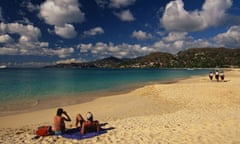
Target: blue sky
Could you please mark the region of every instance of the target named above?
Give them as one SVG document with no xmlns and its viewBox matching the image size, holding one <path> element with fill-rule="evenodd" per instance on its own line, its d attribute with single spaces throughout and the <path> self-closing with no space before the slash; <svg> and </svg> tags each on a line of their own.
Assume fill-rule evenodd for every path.
<svg viewBox="0 0 240 144">
<path fill-rule="evenodd" d="M 190 48 L 203 47 L 217 47 L 240 48 L 240 0 L 189 0 L 153 0 L 149 1 L 145 0 L 36 0 L 0 0 L 0 64 L 6 64 L 10 66 L 39 66 L 51 64 L 58 62 L 85 62 L 112 56 L 120 58 L 132 58 L 145 55 L 157 51 L 175 54 L 180 51 Z"/>
</svg>

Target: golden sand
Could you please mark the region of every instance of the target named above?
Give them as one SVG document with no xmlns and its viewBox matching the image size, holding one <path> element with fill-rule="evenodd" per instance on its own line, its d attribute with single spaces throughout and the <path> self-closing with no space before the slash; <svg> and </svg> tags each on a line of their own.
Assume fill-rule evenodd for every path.
<svg viewBox="0 0 240 144">
<path fill-rule="evenodd" d="M 34 132 L 39 125 L 52 125 L 52 120 L 57 108 L 55 108 L 8 116 L 0 117 L 0 143 L 50 143 L 111 143 L 154 143 L 187 144 L 189 143 L 200 144 L 204 143 L 209 144 L 240 144 L 240 69 L 234 69 L 225 73 L 227 79 L 223 82 L 210 81 L 207 76 L 194 77 L 169 84 L 160 84 L 148 85 L 134 90 L 125 94 L 121 94 L 105 97 L 101 97 L 85 103 L 63 107 L 70 115 L 73 121 L 67 123 L 68 128 L 74 125 L 74 118 L 77 113 L 85 114 L 89 111 L 94 112 L 94 118 L 105 124 L 104 128 L 110 129 L 106 133 L 89 139 L 79 140 L 73 140 L 55 136 L 42 137 L 38 139 L 31 139 L 35 136 Z"/>
</svg>

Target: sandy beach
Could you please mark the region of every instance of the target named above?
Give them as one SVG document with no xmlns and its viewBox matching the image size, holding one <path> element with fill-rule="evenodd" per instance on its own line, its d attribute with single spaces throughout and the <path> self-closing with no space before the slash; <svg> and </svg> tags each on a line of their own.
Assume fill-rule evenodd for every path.
<svg viewBox="0 0 240 144">
<path fill-rule="evenodd" d="M 53 108 L 30 112 L 0 117 L 0 143 L 5 144 L 14 143 L 19 144 L 24 143 L 28 144 L 40 143 L 44 144 L 53 143 L 61 144 L 82 143 L 120 143 L 124 144 L 129 143 L 140 143 L 144 144 L 148 143 L 171 144 L 187 144 L 191 143 L 198 144 L 240 144 L 240 69 L 233 69 L 229 71 L 225 71 L 225 81 L 216 82 L 216 80 L 210 81 L 208 75 L 189 78 L 172 83 L 147 85 L 131 91 L 127 93 L 97 98 L 87 102 L 79 104 L 66 106 L 62 107 L 71 115 L 72 121 L 67 123 L 68 128 L 74 126 L 76 113 L 80 113 L 84 116 L 89 110 L 94 114 L 94 118 L 105 124 L 102 127 L 108 129 L 106 133 L 92 138 L 80 140 L 74 140 L 56 136 L 41 137 L 37 139 L 32 139 L 35 135 L 36 127 L 43 125 L 53 125 L 53 116 L 55 115 L 57 107 Z"/>
</svg>

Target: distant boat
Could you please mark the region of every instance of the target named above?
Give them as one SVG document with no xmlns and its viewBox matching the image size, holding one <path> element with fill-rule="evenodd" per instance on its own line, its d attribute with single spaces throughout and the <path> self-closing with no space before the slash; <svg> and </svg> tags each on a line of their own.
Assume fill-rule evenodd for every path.
<svg viewBox="0 0 240 144">
<path fill-rule="evenodd" d="M 0 65 L 0 69 L 3 69 L 8 67 L 5 65 Z"/>
</svg>

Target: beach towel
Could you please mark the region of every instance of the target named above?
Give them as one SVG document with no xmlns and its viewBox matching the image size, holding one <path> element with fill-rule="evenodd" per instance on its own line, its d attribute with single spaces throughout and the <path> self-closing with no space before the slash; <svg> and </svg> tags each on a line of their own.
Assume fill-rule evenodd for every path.
<svg viewBox="0 0 240 144">
<path fill-rule="evenodd" d="M 85 134 L 84 135 L 80 134 L 80 128 L 74 128 L 76 129 L 71 129 L 67 131 L 63 134 L 62 133 L 62 137 L 72 139 L 79 139 L 77 140 L 83 139 L 90 138 L 103 134 L 107 132 L 107 130 L 101 128 L 99 132 L 92 132 Z"/>
<path fill-rule="evenodd" d="M 36 131 L 36 135 L 39 136 L 45 136 L 52 135 L 53 134 L 52 127 L 50 126 L 42 126 L 38 127 L 38 129 Z"/>
</svg>

